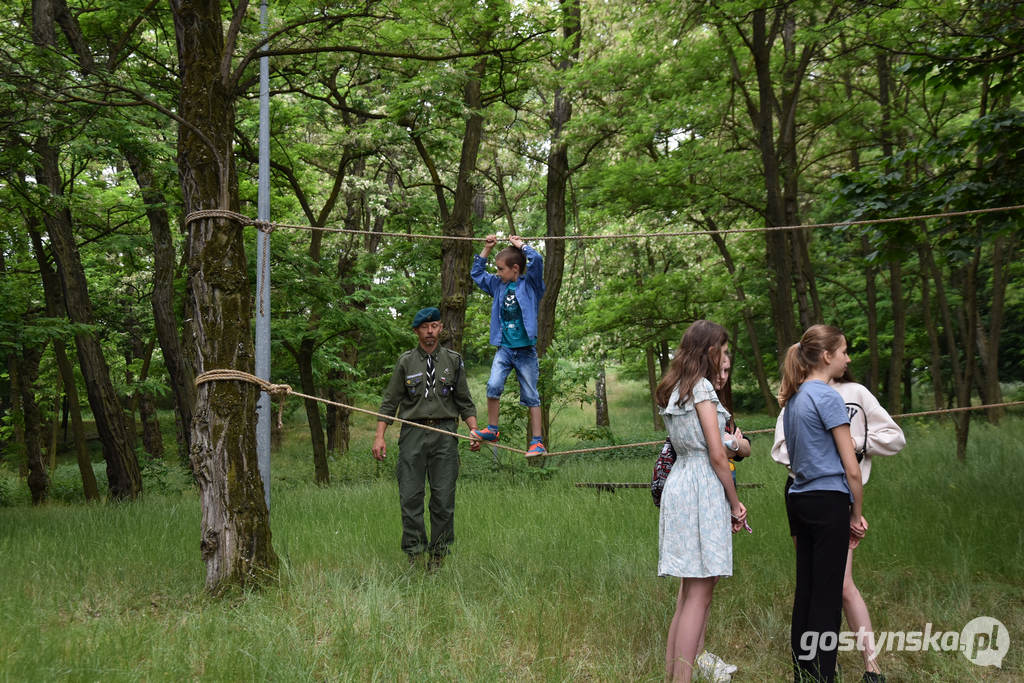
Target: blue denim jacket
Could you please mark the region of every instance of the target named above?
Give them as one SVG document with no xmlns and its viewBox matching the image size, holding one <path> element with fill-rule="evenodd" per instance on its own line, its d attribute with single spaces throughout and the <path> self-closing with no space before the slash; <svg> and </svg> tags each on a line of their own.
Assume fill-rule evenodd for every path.
<svg viewBox="0 0 1024 683">
<path fill-rule="evenodd" d="M 540 300 L 545 290 L 543 279 L 543 256 L 527 244 L 523 244 L 523 250 L 527 259 L 527 267 L 525 273 L 520 276 L 516 292 L 522 311 L 525 329 L 528 336 L 535 339 L 538 334 L 538 314 Z M 497 295 L 504 293 L 506 284 L 496 275 L 486 271 L 487 259 L 476 254 L 471 271 L 471 277 L 480 289 L 492 297 L 490 332 L 490 344 L 500 347 L 502 339 L 501 310 L 502 297 Z"/>
</svg>

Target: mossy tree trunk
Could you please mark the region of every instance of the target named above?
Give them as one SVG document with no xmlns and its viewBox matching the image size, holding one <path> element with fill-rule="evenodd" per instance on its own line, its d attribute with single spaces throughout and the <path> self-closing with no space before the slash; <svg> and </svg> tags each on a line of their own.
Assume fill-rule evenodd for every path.
<svg viewBox="0 0 1024 683">
<path fill-rule="evenodd" d="M 201 384 L 197 389 L 194 415 L 191 427 L 191 460 L 200 490 L 202 510 L 202 555 L 206 565 L 206 588 L 216 594 L 230 587 L 258 585 L 276 576 L 277 558 L 272 547 L 269 516 L 257 463 L 255 437 L 258 387 L 246 382 L 218 381 Z M 178 162 L 185 214 L 204 209 L 238 210 L 238 188 L 232 148 L 235 115 L 229 58 L 225 45 L 234 43 L 232 35 L 225 42 L 220 0 L 171 0 L 178 46 L 181 81 Z M 254 351 L 251 330 L 251 289 L 246 267 L 242 226 L 222 217 L 193 221 L 188 227 L 189 297 L 192 339 L 197 374 L 213 369 L 233 369 L 253 373 Z M 235 32 L 242 21 L 237 16 L 230 29 Z M 244 2 L 236 11 L 245 12 Z"/>
</svg>

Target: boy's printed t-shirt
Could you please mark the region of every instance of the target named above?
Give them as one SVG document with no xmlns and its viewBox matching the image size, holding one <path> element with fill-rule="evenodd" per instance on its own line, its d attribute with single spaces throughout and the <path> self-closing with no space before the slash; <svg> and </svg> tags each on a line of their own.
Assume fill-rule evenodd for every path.
<svg viewBox="0 0 1024 683">
<path fill-rule="evenodd" d="M 513 281 L 507 284 L 501 309 L 502 327 L 502 345 L 511 348 L 520 348 L 532 346 L 534 342 L 527 335 L 520 304 L 516 295 L 517 282 Z"/>
</svg>

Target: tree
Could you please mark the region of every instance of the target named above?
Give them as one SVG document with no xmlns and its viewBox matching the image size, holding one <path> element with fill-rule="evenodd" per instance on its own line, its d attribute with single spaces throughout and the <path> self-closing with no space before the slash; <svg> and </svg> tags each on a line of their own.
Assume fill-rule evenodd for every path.
<svg viewBox="0 0 1024 683">
<path fill-rule="evenodd" d="M 277 565 L 262 484 L 255 457 L 255 426 L 258 386 L 245 382 L 206 382 L 197 387 L 190 456 L 199 485 L 202 508 L 202 554 L 207 566 L 206 587 L 217 593 L 231 586 L 257 585 L 275 577 Z M 178 162 L 185 215 L 202 210 L 238 211 L 238 187 L 233 152 L 235 77 L 229 69 L 247 6 L 244 2 L 235 8 L 227 36 L 222 30 L 222 6 L 220 0 L 171 0 L 181 78 Z M 253 372 L 254 353 L 251 329 L 250 285 L 246 267 L 242 226 L 225 217 L 211 217 L 193 221 L 188 225 L 189 299 L 197 373 L 219 368 Z"/>
<path fill-rule="evenodd" d="M 87 394 L 100 436 L 107 467 L 108 486 L 111 496 L 116 499 L 136 498 L 141 492 L 142 484 L 137 458 L 131 447 L 131 438 L 120 402 L 112 384 L 108 365 L 96 336 L 89 328 L 93 323 L 92 305 L 89 298 L 88 285 L 75 240 L 71 213 L 63 202 L 64 182 L 61 176 L 58 147 L 48 134 L 37 136 L 33 146 L 36 159 L 35 177 L 50 196 L 41 203 L 41 209 L 61 279 L 65 303 L 70 319 L 79 326 L 75 336 L 80 367 L 86 378 Z M 35 4 L 33 35 L 36 46 L 50 48 L 56 44 L 55 23 L 59 23 L 73 46 L 80 47 L 80 33 L 62 0 L 41 0 Z M 88 71 L 92 68 L 91 60 L 80 51 L 82 68 Z"/>
</svg>

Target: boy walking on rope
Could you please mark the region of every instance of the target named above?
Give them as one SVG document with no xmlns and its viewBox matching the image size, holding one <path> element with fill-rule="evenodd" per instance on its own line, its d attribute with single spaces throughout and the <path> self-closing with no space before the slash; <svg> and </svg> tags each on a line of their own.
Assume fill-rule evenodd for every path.
<svg viewBox="0 0 1024 683">
<path fill-rule="evenodd" d="M 497 348 L 486 389 L 488 409 L 488 424 L 486 428 L 472 430 L 471 434 L 478 439 L 491 442 L 498 441 L 500 397 L 509 374 L 514 368 L 520 388 L 520 404 L 528 408 L 532 430 L 532 437 L 526 457 L 542 456 L 546 451 L 542 437 L 541 404 L 537 387 L 539 368 L 536 346 L 539 304 L 544 291 L 542 256 L 518 236 L 510 236 L 511 245 L 498 253 L 495 260 L 496 275 L 486 272 L 487 258 L 497 242 L 496 235 L 487 235 L 482 252 L 474 258 L 471 276 L 480 289 L 493 298 L 490 328 L 490 343 Z"/>
<path fill-rule="evenodd" d="M 399 489 L 402 524 L 401 546 L 412 567 L 423 553 L 429 551 L 428 570 L 439 568 L 454 538 L 455 489 L 460 463 L 456 437 L 408 424 L 403 424 L 399 438 L 399 452 L 396 473 Z M 392 417 L 397 412 L 401 419 L 455 434 L 460 416 L 472 430 L 477 427 L 476 410 L 471 398 L 461 355 L 438 344 L 441 331 L 440 312 L 435 306 L 419 310 L 411 325 L 419 340 L 418 347 L 400 355 L 386 388 L 379 412 Z M 392 420 L 379 417 L 372 451 L 373 457 L 382 461 L 386 458 L 385 431 Z M 429 480 L 431 537 L 428 545 L 424 519 L 425 479 Z M 474 441 L 471 450 L 479 449 L 479 441 Z"/>
</svg>

